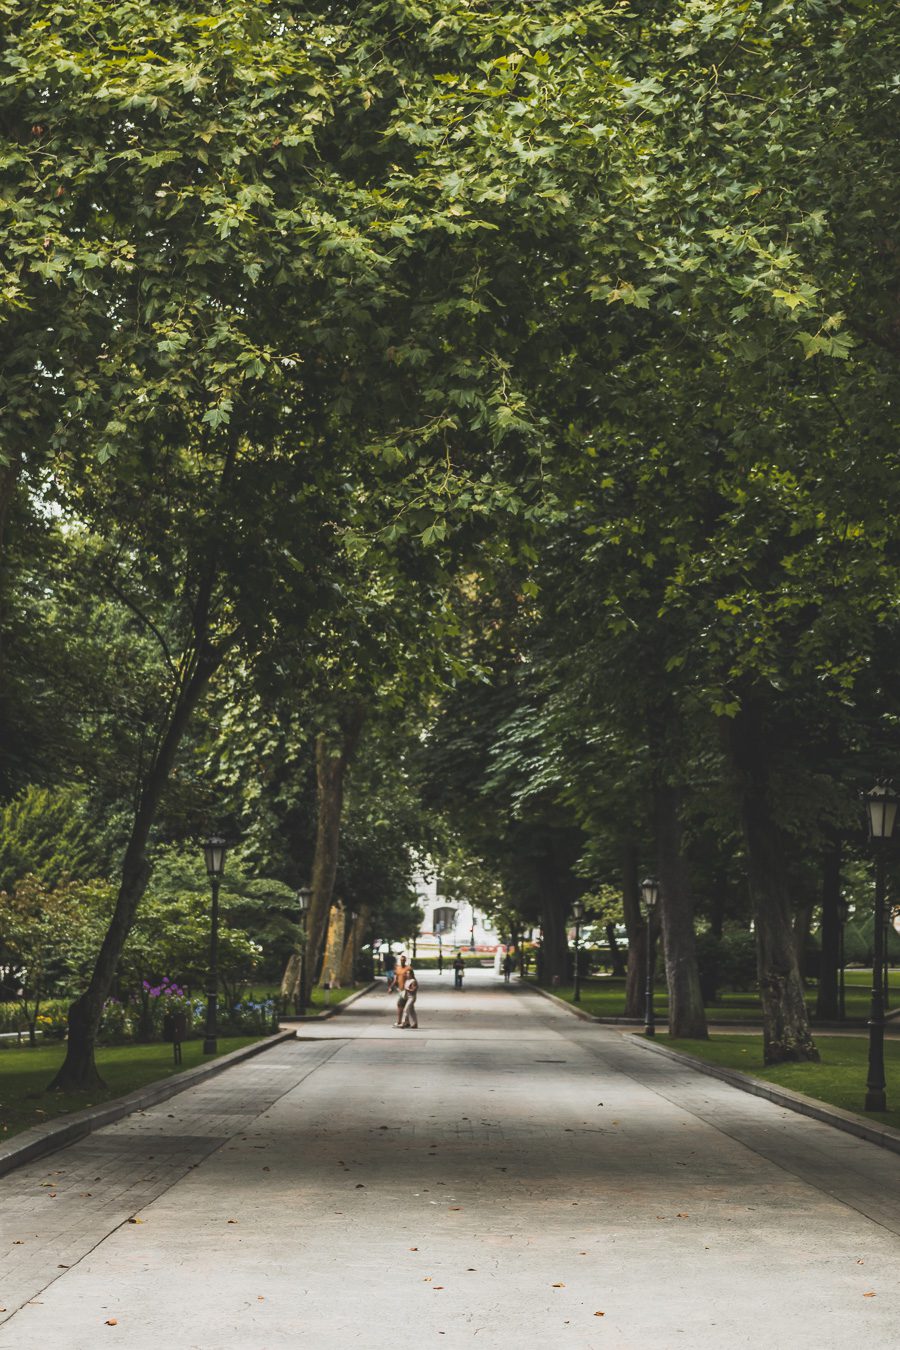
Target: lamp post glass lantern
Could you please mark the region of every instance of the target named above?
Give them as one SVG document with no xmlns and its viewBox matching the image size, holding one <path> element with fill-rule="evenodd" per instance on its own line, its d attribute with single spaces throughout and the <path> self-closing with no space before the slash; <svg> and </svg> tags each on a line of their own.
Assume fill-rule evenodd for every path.
<svg viewBox="0 0 900 1350">
<path fill-rule="evenodd" d="M 585 908 L 580 900 L 576 900 L 573 904 L 572 910 L 575 921 L 574 979 L 573 1002 L 580 1002 L 581 994 L 580 965 L 580 928 Z"/>
<path fill-rule="evenodd" d="M 864 796 L 867 813 L 869 835 L 875 854 L 874 949 L 872 991 L 870 1008 L 868 1069 L 865 1107 L 866 1111 L 886 1111 L 886 1085 L 884 1065 L 884 1030 L 886 951 L 885 894 L 885 849 L 894 832 L 898 808 L 898 799 L 893 787 L 879 783 Z"/>
<path fill-rule="evenodd" d="M 646 945 L 647 953 L 645 1007 L 645 1034 L 649 1037 L 655 1036 L 655 1017 L 653 979 L 654 975 L 654 930 L 653 919 L 659 897 L 659 884 L 654 878 L 647 878 L 640 884 L 647 918 Z"/>
<path fill-rule="evenodd" d="M 211 914 L 210 947 L 207 994 L 207 1013 L 203 1049 L 203 1054 L 217 1054 L 218 956 L 219 900 L 219 888 L 224 871 L 227 842 L 220 836 L 213 836 L 204 843 L 203 848 L 205 863 L 211 886 Z"/>
</svg>

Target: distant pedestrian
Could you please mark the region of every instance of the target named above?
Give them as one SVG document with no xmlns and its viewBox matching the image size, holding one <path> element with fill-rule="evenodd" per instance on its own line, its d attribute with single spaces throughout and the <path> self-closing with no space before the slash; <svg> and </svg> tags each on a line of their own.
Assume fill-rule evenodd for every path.
<svg viewBox="0 0 900 1350">
<path fill-rule="evenodd" d="M 418 987 L 418 981 L 411 968 L 404 987 L 405 999 L 400 1026 L 405 1029 L 418 1029 L 418 1025 L 416 1009 L 416 1002 Z"/>
<path fill-rule="evenodd" d="M 383 971 L 386 977 L 388 993 L 392 991 L 394 984 L 394 974 L 396 963 L 396 956 L 388 949 L 383 955 Z"/>
<path fill-rule="evenodd" d="M 454 987 L 457 989 L 462 989 L 465 970 L 465 962 L 460 951 L 456 957 L 453 964 L 454 976 Z"/>
<path fill-rule="evenodd" d="M 511 975 L 515 966 L 515 959 L 511 950 L 507 950 L 503 962 L 503 971 L 505 984 L 509 984 Z"/>
<path fill-rule="evenodd" d="M 394 988 L 397 994 L 397 1016 L 395 1025 L 399 1027 L 401 1024 L 403 1012 L 406 1000 L 406 984 L 412 970 L 407 963 L 406 954 L 401 954 L 397 963 L 394 973 Z"/>
</svg>

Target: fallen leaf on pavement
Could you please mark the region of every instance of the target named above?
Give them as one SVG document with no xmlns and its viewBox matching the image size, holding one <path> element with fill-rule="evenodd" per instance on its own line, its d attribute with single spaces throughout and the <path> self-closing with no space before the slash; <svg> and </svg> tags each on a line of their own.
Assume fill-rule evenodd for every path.
<svg viewBox="0 0 900 1350">
<path fill-rule="evenodd" d="M 689 1214 L 685 1213 L 678 1213 L 677 1212 L 676 1217 L 683 1219 L 689 1217 Z"/>
<path fill-rule="evenodd" d="M 412 1251 L 418 1251 L 418 1248 L 416 1247 L 411 1247 L 407 1250 Z"/>
<path fill-rule="evenodd" d="M 137 1216 L 133 1216 L 129 1218 L 128 1222 L 132 1224 L 141 1224 L 145 1221 Z"/>
<path fill-rule="evenodd" d="M 564 1283 L 560 1282 L 561 1283 L 555 1283 L 551 1286 L 554 1288 L 562 1288 L 566 1287 Z"/>
<path fill-rule="evenodd" d="M 228 1225 L 229 1224 L 235 1224 L 239 1221 L 233 1218 L 231 1218 L 227 1220 Z"/>
<path fill-rule="evenodd" d="M 597 1317 L 601 1317 L 605 1316 L 605 1312 L 603 1311 L 595 1311 L 594 1316 Z"/>
<path fill-rule="evenodd" d="M 461 1210 L 462 1206 L 451 1206 L 448 1208 L 452 1211 L 457 1211 Z"/>
<path fill-rule="evenodd" d="M 117 1325 L 117 1319 L 111 1318 L 106 1320 L 105 1324 L 109 1326 L 113 1326 Z"/>
<path fill-rule="evenodd" d="M 863 1296 L 867 1298 L 875 1297 L 876 1295 L 875 1291 L 867 1291 Z"/>
</svg>

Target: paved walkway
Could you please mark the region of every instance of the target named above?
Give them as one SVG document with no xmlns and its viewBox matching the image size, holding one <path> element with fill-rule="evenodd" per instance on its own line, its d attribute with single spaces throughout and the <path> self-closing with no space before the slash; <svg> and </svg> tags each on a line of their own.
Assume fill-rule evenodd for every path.
<svg viewBox="0 0 900 1350">
<path fill-rule="evenodd" d="M 580 1022 L 544 999 L 478 972 L 461 994 L 427 973 L 420 998 L 421 1031 L 392 1030 L 389 1001 L 381 990 L 287 1044 L 0 1181 L 0 1350 L 87 1350 L 110 1344 L 139 1350 L 253 1350 L 453 1347 L 684 1350 L 847 1350 L 896 1350 L 900 1342 L 900 1161 L 895 1155 L 728 1087 L 641 1048 L 616 1031 Z"/>
</svg>

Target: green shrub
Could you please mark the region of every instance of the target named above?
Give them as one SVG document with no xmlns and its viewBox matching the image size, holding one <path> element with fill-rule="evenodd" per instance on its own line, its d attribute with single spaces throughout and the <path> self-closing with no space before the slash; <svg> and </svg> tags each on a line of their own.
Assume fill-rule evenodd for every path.
<svg viewBox="0 0 900 1350">
<path fill-rule="evenodd" d="M 744 930 L 729 930 L 719 937 L 708 931 L 697 935 L 697 952 L 701 989 L 704 1003 L 708 1005 L 716 1002 L 721 988 L 742 992 L 755 988 L 757 981 L 757 958 L 755 941 L 752 934 Z"/>
<path fill-rule="evenodd" d="M 243 999 L 229 1007 L 219 1005 L 219 1033 L 232 1035 L 267 1034 L 278 1029 L 278 1016 L 275 999 L 269 998 L 259 1000 Z"/>
</svg>

